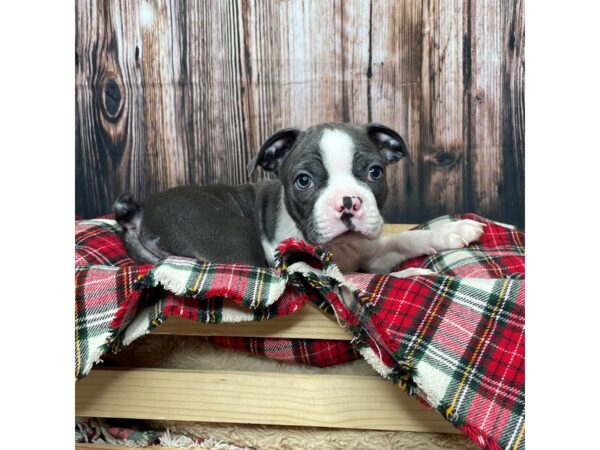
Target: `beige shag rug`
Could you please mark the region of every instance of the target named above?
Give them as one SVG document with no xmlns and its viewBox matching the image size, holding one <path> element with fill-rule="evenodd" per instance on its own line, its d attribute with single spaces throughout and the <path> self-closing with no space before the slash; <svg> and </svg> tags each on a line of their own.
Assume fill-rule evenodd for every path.
<svg viewBox="0 0 600 450">
<path fill-rule="evenodd" d="M 412 450 L 459 449 L 477 449 L 478 447 L 464 436 L 448 434 L 393 431 L 375 431 L 296 427 L 227 424 L 169 421 L 145 421 L 156 429 L 164 429 L 199 436 L 205 436 L 260 450 L 340 450 L 344 449 L 371 450 L 400 449 Z M 370 376 L 379 377 L 365 361 L 361 360 L 328 368 L 321 368 L 283 363 L 218 347 L 191 336 L 168 336 L 148 335 L 138 339 L 120 353 L 105 358 L 105 364 L 113 366 L 167 368 L 205 370 L 244 370 L 311 374 L 320 373 Z"/>
</svg>

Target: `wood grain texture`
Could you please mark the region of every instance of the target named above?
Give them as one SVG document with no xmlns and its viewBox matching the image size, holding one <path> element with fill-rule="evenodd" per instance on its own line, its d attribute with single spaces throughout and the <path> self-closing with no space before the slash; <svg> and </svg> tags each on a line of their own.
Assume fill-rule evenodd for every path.
<svg viewBox="0 0 600 450">
<path fill-rule="evenodd" d="M 354 336 L 313 306 L 308 305 L 293 314 L 259 322 L 252 322 L 216 324 L 205 324 L 174 316 L 169 318 L 153 330 L 152 334 L 167 335 L 212 336 L 231 336 L 310 339 L 321 339 L 350 340 Z"/>
<path fill-rule="evenodd" d="M 76 384 L 76 416 L 92 417 L 135 418 L 153 420 L 176 420 L 302 426 L 457 433 L 455 429 L 436 412 L 423 406 L 386 380 L 372 376 L 316 375 L 231 371 L 189 371 L 165 369 L 97 370 Z"/>
<path fill-rule="evenodd" d="M 418 223 L 445 213 L 474 212 L 501 221 L 524 226 L 524 22 L 522 1 L 494 0 L 479 2 L 472 0 L 333 0 L 326 2 L 315 0 L 233 0 L 197 2 L 178 0 L 77 0 L 76 9 L 76 213 L 85 217 L 106 213 L 118 194 L 129 189 L 140 198 L 177 184 L 225 182 L 235 184 L 246 182 L 245 166 L 272 132 L 289 126 L 304 127 L 322 121 L 382 122 L 398 130 L 407 140 L 416 165 L 412 167 L 403 162 L 392 167 L 388 174 L 391 192 L 384 214 L 389 221 Z M 270 177 L 259 170 L 253 181 Z"/>
</svg>

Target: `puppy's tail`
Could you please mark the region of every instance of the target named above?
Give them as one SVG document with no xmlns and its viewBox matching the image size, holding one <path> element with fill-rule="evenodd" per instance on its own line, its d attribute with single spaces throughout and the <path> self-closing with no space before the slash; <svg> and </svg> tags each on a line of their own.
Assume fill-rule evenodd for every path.
<svg viewBox="0 0 600 450">
<path fill-rule="evenodd" d="M 120 196 L 113 205 L 113 213 L 117 222 L 127 230 L 138 228 L 141 221 L 141 217 L 142 209 L 140 204 L 136 201 L 131 193 L 127 192 Z"/>
</svg>

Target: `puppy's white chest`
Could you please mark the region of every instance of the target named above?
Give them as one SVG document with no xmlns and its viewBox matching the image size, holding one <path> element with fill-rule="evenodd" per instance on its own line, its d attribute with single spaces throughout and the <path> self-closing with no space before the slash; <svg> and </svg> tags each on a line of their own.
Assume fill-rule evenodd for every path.
<svg viewBox="0 0 600 450">
<path fill-rule="evenodd" d="M 283 197 L 281 197 L 279 208 L 279 212 L 274 236 L 272 240 L 268 240 L 266 237 L 262 237 L 261 243 L 269 266 L 273 267 L 275 251 L 281 242 L 289 238 L 293 238 L 299 240 L 305 240 L 302 233 L 288 213 L 283 201 Z"/>
</svg>

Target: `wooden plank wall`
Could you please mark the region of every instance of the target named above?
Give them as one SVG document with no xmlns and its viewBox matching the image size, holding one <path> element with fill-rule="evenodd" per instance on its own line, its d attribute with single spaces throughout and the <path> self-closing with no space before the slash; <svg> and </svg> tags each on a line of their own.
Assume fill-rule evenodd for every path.
<svg viewBox="0 0 600 450">
<path fill-rule="evenodd" d="M 392 194 L 384 211 L 390 222 L 417 223 L 444 213 L 473 212 L 524 227 L 524 22 L 522 1 L 428 0 L 212 0 L 194 2 L 181 0 L 77 0 L 76 11 L 76 214 L 89 217 L 108 212 L 117 194 L 129 189 L 141 198 L 168 187 L 188 183 L 246 183 L 245 165 L 272 132 L 288 126 L 304 127 L 321 121 L 382 122 L 398 130 L 407 140 L 417 165 L 398 164 L 388 174 Z M 252 180 L 266 178 L 259 170 Z"/>
</svg>

